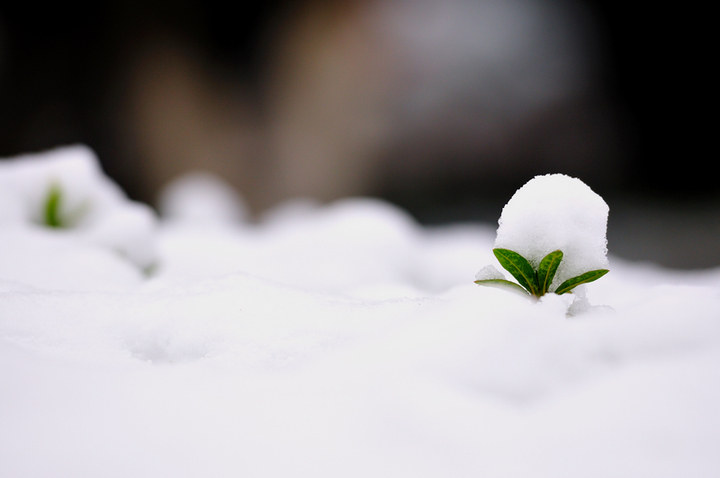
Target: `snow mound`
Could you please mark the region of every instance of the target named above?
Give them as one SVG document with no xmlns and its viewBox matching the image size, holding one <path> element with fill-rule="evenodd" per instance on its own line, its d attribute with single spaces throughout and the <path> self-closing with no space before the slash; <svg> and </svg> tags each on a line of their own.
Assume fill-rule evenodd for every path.
<svg viewBox="0 0 720 478">
<path fill-rule="evenodd" d="M 606 231 L 609 208 L 605 201 L 580 180 L 561 174 L 551 174 L 533 178 L 516 192 L 503 209 L 499 222 L 495 247 L 509 249 L 522 255 L 536 268 L 546 255 L 556 250 L 563 251 L 563 259 L 554 278 L 551 291 L 566 280 L 589 271 L 608 268 Z"/>
<path fill-rule="evenodd" d="M 156 219 L 149 206 L 129 200 L 118 186 L 102 173 L 97 157 L 90 148 L 80 145 L 59 148 L 42 153 L 25 155 L 0 162 L 0 223 L 4 228 L 43 234 L 58 241 L 68 241 L 93 247 L 98 246 L 122 255 L 140 268 L 146 268 L 155 262 L 155 233 Z"/>
<path fill-rule="evenodd" d="M 248 216 L 248 209 L 243 200 L 233 188 L 219 177 L 208 172 L 199 171 L 186 174 L 174 180 L 163 189 L 160 196 L 158 206 L 162 217 L 169 221 L 185 223 L 191 225 L 211 226 L 239 224 L 246 220 Z"/>
</svg>

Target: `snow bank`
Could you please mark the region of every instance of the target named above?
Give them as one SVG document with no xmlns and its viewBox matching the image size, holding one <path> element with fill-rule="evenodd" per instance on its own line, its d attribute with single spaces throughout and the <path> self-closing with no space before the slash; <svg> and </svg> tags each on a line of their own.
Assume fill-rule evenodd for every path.
<svg viewBox="0 0 720 478">
<path fill-rule="evenodd" d="M 632 287 L 628 296 L 614 303 L 616 311 L 599 311 L 568 321 L 564 296 L 549 295 L 536 304 L 500 290 L 462 285 L 441 295 L 403 299 L 363 300 L 301 291 L 240 273 L 171 285 L 151 281 L 142 291 L 117 294 L 15 292 L 0 295 L 3 305 L 0 374 L 3 386 L 0 402 L 0 473 L 4 476 L 154 476 L 162 472 L 177 476 L 403 476 L 569 476 L 714 476 L 720 468 L 716 450 L 720 440 L 720 413 L 715 405 L 720 392 L 720 299 L 716 289 L 684 286 Z M 600 297 L 612 296 L 617 285 L 608 276 Z"/>
<path fill-rule="evenodd" d="M 720 315 L 720 270 L 679 274 L 609 258 L 613 273 L 592 285 L 593 300 L 602 305 L 568 318 L 572 297 L 549 294 L 535 303 L 503 290 L 478 287 L 471 282 L 478 262 L 490 262 L 494 236 L 491 227 L 475 224 L 425 229 L 396 207 L 376 200 L 349 199 L 327 206 L 286 206 L 256 225 L 226 221 L 223 227 L 192 226 L 180 210 L 157 229 L 158 267 L 152 277 L 132 276 L 133 266 L 100 246 L 70 236 L 61 248 L 57 232 L 28 226 L 37 235 L 0 225 L 0 248 L 22 253 L 0 282 L 0 476 L 147 477 L 165 476 L 366 477 L 638 477 L 714 477 L 720 475 Z M 103 266 L 111 288 L 100 290 L 86 287 L 95 270 L 88 263 L 91 254 L 118 262 Z M 67 283 L 47 281 L 41 261 L 48 257 L 62 258 Z M 36 260 L 32 253 L 45 250 L 47 254 Z M 179 192 L 175 204 L 188 204 Z M 513 207 L 506 216 L 512 229 Z"/>
</svg>

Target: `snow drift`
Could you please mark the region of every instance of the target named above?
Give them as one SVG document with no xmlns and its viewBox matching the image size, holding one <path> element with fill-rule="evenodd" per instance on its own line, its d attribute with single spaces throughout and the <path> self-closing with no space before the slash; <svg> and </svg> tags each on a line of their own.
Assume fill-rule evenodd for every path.
<svg viewBox="0 0 720 478">
<path fill-rule="evenodd" d="M 177 220 L 118 221 L 114 244 L 97 240 L 92 230 L 122 211 L 147 210 L 128 201 L 102 175 L 60 174 L 71 207 L 75 198 L 97 198 L 97 215 L 74 232 L 51 230 L 38 225 L 31 214 L 46 191 L 49 174 L 25 172 L 23 164 L 44 172 L 49 166 L 18 160 L 0 164 L 3 220 L 0 239 L 0 475 L 16 477 L 154 477 L 159 476 L 342 477 L 497 477 L 716 476 L 720 471 L 720 285 L 720 271 L 690 274 L 631 264 L 609 255 L 610 275 L 587 286 L 587 297 L 595 306 L 569 318 L 572 297 L 550 294 L 535 303 L 502 290 L 478 287 L 471 282 L 478 267 L 493 260 L 494 227 L 474 223 L 425 229 L 396 207 L 378 200 L 350 199 L 327 206 L 288 206 L 256 224 L 243 223 L 237 196 L 194 186 L 187 191 L 212 196 L 198 202 L 219 205 L 211 225 L 168 205 Z M 151 258 L 156 267 L 148 277 L 138 269 Z M 155 254 L 117 254 L 123 251 L 156 250 Z M 510 224 L 510 209 L 505 209 L 501 229 Z M 169 200 L 182 204 L 182 187 Z M 46 279 L 57 272 L 64 281 Z"/>
</svg>

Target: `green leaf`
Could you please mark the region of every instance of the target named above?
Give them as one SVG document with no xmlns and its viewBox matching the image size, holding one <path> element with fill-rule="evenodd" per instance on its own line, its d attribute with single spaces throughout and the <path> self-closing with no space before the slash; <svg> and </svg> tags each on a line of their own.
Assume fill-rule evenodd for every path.
<svg viewBox="0 0 720 478">
<path fill-rule="evenodd" d="M 537 275 L 532 266 L 526 259 L 516 252 L 505 249 L 495 248 L 493 252 L 502 267 L 505 269 L 517 279 L 521 286 L 525 288 L 531 295 L 538 296 L 538 284 Z"/>
<path fill-rule="evenodd" d="M 515 292 L 521 292 L 523 295 L 528 296 L 528 291 L 521 286 L 516 283 L 503 279 L 485 279 L 483 280 L 479 280 L 473 281 L 479 285 L 488 286 L 501 288 L 508 289 Z"/>
<path fill-rule="evenodd" d="M 566 293 L 570 291 L 577 286 L 581 284 L 592 282 L 600 278 L 610 271 L 606 269 L 601 269 L 588 272 L 576 277 L 567 280 L 560 285 L 555 291 L 556 294 L 562 294 Z"/>
<path fill-rule="evenodd" d="M 552 282 L 558 267 L 563 258 L 563 253 L 559 250 L 552 252 L 543 258 L 540 263 L 538 269 L 538 279 L 539 295 L 543 295 L 547 293 Z"/>
<path fill-rule="evenodd" d="M 50 227 L 57 228 L 63 227 L 59 211 L 62 194 L 61 188 L 56 184 L 52 184 L 45 199 L 44 220 L 45 225 Z"/>
</svg>

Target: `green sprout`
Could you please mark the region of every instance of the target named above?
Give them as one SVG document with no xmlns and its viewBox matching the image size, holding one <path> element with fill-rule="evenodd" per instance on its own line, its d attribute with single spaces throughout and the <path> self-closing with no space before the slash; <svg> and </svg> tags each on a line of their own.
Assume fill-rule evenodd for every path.
<svg viewBox="0 0 720 478">
<path fill-rule="evenodd" d="M 45 200 L 44 211 L 44 225 L 53 228 L 61 228 L 65 227 L 64 223 L 61 219 L 60 214 L 60 206 L 62 199 L 62 189 L 57 183 L 53 183 L 50 187 Z"/>
<path fill-rule="evenodd" d="M 81 203 L 71 211 L 62 212 L 63 203 L 65 200 L 65 195 L 61 186 L 57 181 L 50 184 L 43 204 L 42 217 L 41 223 L 47 227 L 57 229 L 66 229 L 74 227 L 88 211 L 91 205 L 86 201 Z"/>
<path fill-rule="evenodd" d="M 509 287 L 538 298 L 548 293 L 556 272 L 563 258 L 563 253 L 559 250 L 550 253 L 541 260 L 536 270 L 522 255 L 508 249 L 496 248 L 492 251 L 502 267 L 508 271 L 519 283 L 515 283 L 504 279 L 497 278 L 476 280 L 475 284 L 491 286 Z M 597 269 L 569 279 L 560 284 L 553 292 L 557 294 L 566 294 L 579 285 L 595 281 L 610 271 L 606 269 Z"/>
</svg>

